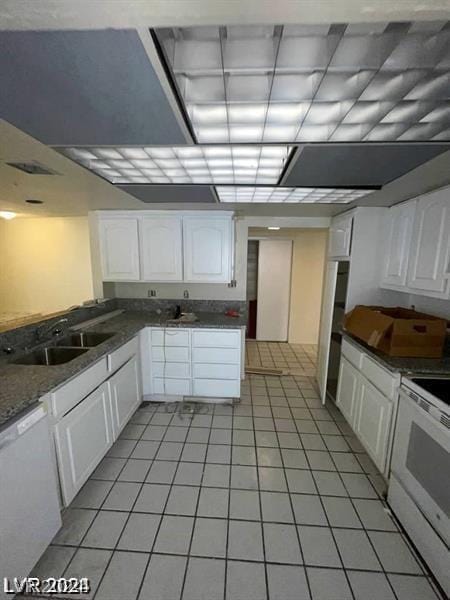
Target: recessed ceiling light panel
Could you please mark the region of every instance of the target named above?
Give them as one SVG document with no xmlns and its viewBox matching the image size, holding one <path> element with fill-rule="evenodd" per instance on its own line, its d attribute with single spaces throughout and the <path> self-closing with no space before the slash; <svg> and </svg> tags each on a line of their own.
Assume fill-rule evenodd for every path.
<svg viewBox="0 0 450 600">
<path fill-rule="evenodd" d="M 227 203 L 313 203 L 340 204 L 346 204 L 354 201 L 375 191 L 370 189 L 332 188 L 307 188 L 267 187 L 215 186 L 220 202 Z"/>
<path fill-rule="evenodd" d="M 160 43 L 199 143 L 245 143 L 315 141 L 410 141 L 449 140 L 450 38 L 450 23 L 435 20 L 424 27 L 416 23 L 389 23 L 312 26 L 256 26 L 192 27 L 156 30 Z"/>
<path fill-rule="evenodd" d="M 225 146 L 168 147 L 128 147 L 106 148 L 99 147 L 79 148 L 65 148 L 59 149 L 66 155 L 114 184 L 145 183 L 164 183 L 266 184 L 273 185 L 277 183 L 292 148 L 286 145 L 256 146 Z"/>
</svg>

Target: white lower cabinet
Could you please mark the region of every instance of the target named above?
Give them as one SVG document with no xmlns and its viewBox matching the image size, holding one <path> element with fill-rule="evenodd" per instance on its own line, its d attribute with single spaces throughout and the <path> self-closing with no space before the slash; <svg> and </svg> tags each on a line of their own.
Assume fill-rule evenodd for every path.
<svg viewBox="0 0 450 600">
<path fill-rule="evenodd" d="M 113 443 L 113 434 L 110 413 L 110 397 L 108 384 L 105 382 L 62 418 L 55 426 L 54 430 L 61 487 L 64 503 L 67 506 L 95 468 Z"/>
<path fill-rule="evenodd" d="M 383 471 L 386 461 L 392 417 L 392 402 L 389 400 L 369 382 L 361 377 L 359 396 L 358 411 L 356 417 L 355 431 L 377 466 Z"/>
<path fill-rule="evenodd" d="M 139 348 L 136 337 L 84 371 L 49 395 L 47 400 L 52 420 L 56 451 L 56 458 L 63 506 L 68 506 L 117 438 L 141 402 L 141 378 Z M 107 363 L 116 371 L 108 380 Z"/>
<path fill-rule="evenodd" d="M 367 355 L 356 347 L 345 340 L 342 346 L 343 354 L 341 358 L 336 404 L 339 408 L 360 441 L 380 471 L 387 477 L 389 476 L 393 421 L 397 404 L 398 390 L 400 382 L 400 375 L 386 370 Z"/>
<path fill-rule="evenodd" d="M 136 357 L 134 357 L 113 375 L 108 382 L 110 390 L 113 435 L 115 440 L 116 439 L 131 417 L 139 405 L 141 400 L 140 383 L 140 376 L 138 362 Z"/>
<path fill-rule="evenodd" d="M 240 396 L 242 333 L 241 329 L 175 328 L 150 328 L 148 336 L 150 347 L 152 385 L 150 399 L 164 400 L 172 396 L 191 396 L 217 398 L 231 398 Z"/>
<path fill-rule="evenodd" d="M 358 398 L 359 386 L 359 375 L 357 370 L 344 358 L 341 359 L 338 387 L 336 402 L 337 405 L 350 424 L 353 425 L 355 420 L 355 411 Z"/>
</svg>

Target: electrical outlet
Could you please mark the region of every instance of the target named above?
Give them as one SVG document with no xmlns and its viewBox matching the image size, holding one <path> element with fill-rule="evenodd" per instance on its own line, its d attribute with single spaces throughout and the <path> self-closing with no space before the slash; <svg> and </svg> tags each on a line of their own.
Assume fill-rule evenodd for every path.
<svg viewBox="0 0 450 600">
<path fill-rule="evenodd" d="M 189 298 L 189 292 L 188 290 L 184 290 L 183 295 L 184 298 L 187 299 Z"/>
<path fill-rule="evenodd" d="M 156 295 L 156 290 L 152 289 L 148 290 L 148 297 L 156 297 L 157 293 Z"/>
</svg>

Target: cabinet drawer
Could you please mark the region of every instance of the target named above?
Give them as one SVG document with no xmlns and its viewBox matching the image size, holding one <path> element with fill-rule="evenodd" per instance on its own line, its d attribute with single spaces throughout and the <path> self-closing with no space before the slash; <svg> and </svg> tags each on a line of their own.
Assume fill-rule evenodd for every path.
<svg viewBox="0 0 450 600">
<path fill-rule="evenodd" d="M 152 329 L 151 334 L 151 342 L 152 346 L 181 347 L 189 347 L 189 332 L 185 330 L 169 329 Z"/>
<path fill-rule="evenodd" d="M 368 356 L 364 354 L 362 358 L 361 373 L 379 390 L 388 398 L 392 400 L 395 394 L 396 388 L 398 384 L 398 377 L 384 369 Z"/>
<path fill-rule="evenodd" d="M 237 381 L 218 379 L 193 379 L 193 396 L 219 397 L 223 398 L 228 397 L 239 397 L 240 393 L 240 380 L 235 380 Z"/>
<path fill-rule="evenodd" d="M 341 351 L 343 356 L 352 364 L 359 369 L 361 368 L 362 361 L 364 353 L 358 349 L 344 338 L 343 337 L 342 342 Z"/>
<path fill-rule="evenodd" d="M 153 377 L 186 378 L 190 377 L 190 363 L 170 362 L 154 362 L 152 365 Z"/>
<path fill-rule="evenodd" d="M 189 348 L 177 347 L 163 347 L 157 346 L 152 348 L 152 360 L 155 362 L 179 362 L 184 363 L 190 361 L 189 354 Z"/>
<path fill-rule="evenodd" d="M 111 372 L 115 371 L 127 362 L 131 358 L 138 353 L 138 338 L 136 337 L 131 340 L 123 345 L 115 351 L 108 355 L 108 370 Z"/>
<path fill-rule="evenodd" d="M 192 333 L 192 346 L 195 348 L 202 348 L 200 347 L 209 348 L 211 347 L 216 348 L 240 348 L 241 340 L 241 330 L 228 330 L 224 331 L 212 330 L 194 330 Z"/>
<path fill-rule="evenodd" d="M 50 394 L 51 409 L 53 416 L 57 418 L 61 417 L 68 412 L 103 382 L 108 377 L 107 361 L 106 356 L 70 381 L 55 391 Z"/>
<path fill-rule="evenodd" d="M 240 364 L 240 349 L 214 348 L 193 348 L 192 353 L 192 359 L 194 363 L 236 364 Z"/>
<path fill-rule="evenodd" d="M 182 379 L 160 378 L 153 378 L 153 392 L 156 394 L 164 394 L 171 395 L 169 394 L 180 395 L 190 395 L 191 392 L 190 379 Z"/>
<path fill-rule="evenodd" d="M 193 377 L 203 379 L 214 379 L 218 378 L 222 379 L 239 380 L 240 376 L 240 367 L 236 364 L 216 364 L 198 363 L 194 363 L 193 368 Z"/>
</svg>

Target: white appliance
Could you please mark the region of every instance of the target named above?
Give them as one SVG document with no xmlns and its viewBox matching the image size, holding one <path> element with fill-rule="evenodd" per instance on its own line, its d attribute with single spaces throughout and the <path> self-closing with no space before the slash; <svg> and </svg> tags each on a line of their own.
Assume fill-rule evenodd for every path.
<svg viewBox="0 0 450 600">
<path fill-rule="evenodd" d="M 56 476 L 51 454 L 51 441 L 47 415 L 44 408 L 40 406 L 0 430 L 0 599 L 12 597 L 3 593 L 3 578 L 22 578 L 27 576 L 48 546 L 61 525 Z"/>
<path fill-rule="evenodd" d="M 389 483 L 388 500 L 394 512 L 447 595 L 450 595 L 450 556 L 449 552 L 450 528 L 450 378 L 416 378 L 404 379 L 400 391 L 399 408 L 394 441 L 391 478 Z"/>
</svg>

